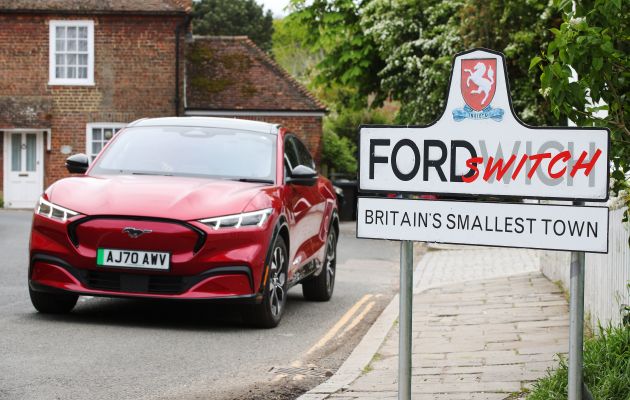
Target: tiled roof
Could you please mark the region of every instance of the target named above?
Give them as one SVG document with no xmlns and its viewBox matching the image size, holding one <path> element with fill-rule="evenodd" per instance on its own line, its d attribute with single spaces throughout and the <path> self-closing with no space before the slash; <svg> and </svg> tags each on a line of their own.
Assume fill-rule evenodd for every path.
<svg viewBox="0 0 630 400">
<path fill-rule="evenodd" d="M 187 46 L 187 72 L 186 81 L 187 109 L 202 110 L 253 110 L 276 111 L 325 111 L 325 106 L 321 103 L 302 85 L 294 79 L 246 36 L 195 36 L 194 41 Z"/>
<path fill-rule="evenodd" d="M 192 5 L 192 0 L 0 0 L 0 11 L 11 11 L 15 12 L 19 11 L 30 12 L 53 12 L 57 11 L 83 13 L 108 13 L 112 12 L 121 13 L 153 13 L 157 14 L 164 13 L 177 13 L 190 12 Z"/>
</svg>

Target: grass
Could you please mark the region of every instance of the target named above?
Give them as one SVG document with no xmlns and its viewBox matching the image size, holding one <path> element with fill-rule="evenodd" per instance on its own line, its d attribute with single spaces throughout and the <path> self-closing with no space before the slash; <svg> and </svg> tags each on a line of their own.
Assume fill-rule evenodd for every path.
<svg viewBox="0 0 630 400">
<path fill-rule="evenodd" d="M 622 326 L 599 328 L 599 334 L 585 341 L 584 350 L 584 381 L 592 394 L 595 400 L 630 400 L 630 326 Z M 547 376 L 541 379 L 534 384 L 532 392 L 526 399 L 531 400 L 562 400 L 567 399 L 567 391 L 568 369 L 566 357 L 562 357 L 558 368 L 554 371 L 549 371 Z"/>
<path fill-rule="evenodd" d="M 564 286 L 561 280 L 557 280 L 553 282 L 562 292 L 563 295 L 566 301 L 569 302 L 570 300 L 570 296 L 569 292 Z"/>
<path fill-rule="evenodd" d="M 373 369 L 373 364 L 378 361 L 382 359 L 382 355 L 378 352 L 374 354 L 374 355 L 368 364 L 368 365 L 365 366 L 362 371 L 363 374 L 366 374 L 372 371 Z"/>
<path fill-rule="evenodd" d="M 523 388 L 521 391 L 512 393 L 507 397 L 503 400 L 513 400 L 524 399 L 529 392 L 530 394 L 530 390 L 526 388 Z"/>
</svg>

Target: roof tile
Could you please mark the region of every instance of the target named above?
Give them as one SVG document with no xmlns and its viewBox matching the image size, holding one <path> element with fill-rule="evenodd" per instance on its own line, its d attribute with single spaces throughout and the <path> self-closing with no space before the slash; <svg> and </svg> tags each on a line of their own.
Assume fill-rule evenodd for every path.
<svg viewBox="0 0 630 400">
<path fill-rule="evenodd" d="M 172 13 L 189 12 L 192 7 L 192 0 L 82 0 L 0 0 L 0 11 L 27 11 L 34 12 L 71 11 L 83 13 L 92 12 L 98 13 L 117 12 L 132 13 L 136 12 L 161 13 Z"/>
<path fill-rule="evenodd" d="M 323 111 L 327 108 L 321 103 L 301 84 L 293 78 L 248 38 L 244 36 L 196 36 L 187 49 L 187 108 L 202 110 L 244 110 L 287 111 Z"/>
</svg>

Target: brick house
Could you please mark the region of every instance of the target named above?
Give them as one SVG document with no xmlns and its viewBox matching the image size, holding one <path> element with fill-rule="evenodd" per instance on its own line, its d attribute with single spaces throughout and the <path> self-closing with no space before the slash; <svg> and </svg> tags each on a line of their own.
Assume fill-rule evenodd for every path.
<svg viewBox="0 0 630 400">
<path fill-rule="evenodd" d="M 326 109 L 247 39 L 200 38 L 194 40 L 189 36 L 191 0 L 0 0 L 0 190 L 5 207 L 22 208 L 32 207 L 45 186 L 68 175 L 63 163 L 70 154 L 85 153 L 93 158 L 111 137 L 126 124 L 139 118 L 180 115 L 218 115 L 262 120 L 284 124 L 303 137 L 314 152 L 318 155 L 322 118 Z M 222 77 L 218 82 L 203 78 L 204 73 L 216 72 L 219 68 Z M 208 54 L 233 54 L 220 59 L 208 58 Z M 235 64 L 229 60 L 250 60 Z"/>
<path fill-rule="evenodd" d="M 321 149 L 322 118 L 325 114 L 326 108 L 318 100 L 250 40 L 245 36 L 195 36 L 192 42 L 188 43 L 186 54 L 185 97 L 185 116 L 214 116 L 244 118 L 279 123 L 286 127 L 300 137 L 319 161 Z"/>
</svg>

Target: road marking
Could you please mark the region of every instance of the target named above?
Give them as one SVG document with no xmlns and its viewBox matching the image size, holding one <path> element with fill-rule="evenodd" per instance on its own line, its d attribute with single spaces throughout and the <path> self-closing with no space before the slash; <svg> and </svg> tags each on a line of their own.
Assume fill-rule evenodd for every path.
<svg viewBox="0 0 630 400">
<path fill-rule="evenodd" d="M 376 303 L 373 301 L 369 303 L 368 303 L 361 313 L 358 314 L 354 319 L 344 330 L 341 334 L 340 337 L 344 335 L 358 325 L 358 324 L 367 314 L 373 307 Z"/>
<path fill-rule="evenodd" d="M 366 294 L 351 307 L 338 321 L 316 344 L 309 349 L 306 355 L 309 355 L 321 348 L 336 335 L 339 330 L 348 322 L 359 308 L 373 296 L 372 294 Z"/>
</svg>

